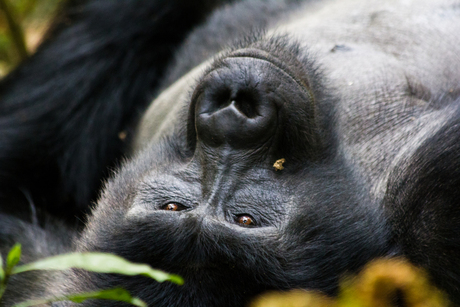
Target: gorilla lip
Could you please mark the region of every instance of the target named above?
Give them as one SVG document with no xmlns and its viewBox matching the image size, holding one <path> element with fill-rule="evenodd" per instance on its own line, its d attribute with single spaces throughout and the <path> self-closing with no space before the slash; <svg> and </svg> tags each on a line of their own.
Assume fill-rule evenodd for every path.
<svg viewBox="0 0 460 307">
<path fill-rule="evenodd" d="M 295 81 L 298 85 L 309 97 L 314 104 L 315 100 L 315 96 L 312 91 L 308 77 L 305 73 L 297 73 L 297 74 L 289 67 L 282 62 L 277 56 L 273 56 L 270 52 L 262 49 L 249 47 L 245 48 L 239 49 L 223 55 L 215 60 L 211 67 L 204 72 L 198 83 L 197 87 L 193 93 L 191 98 L 192 104 L 202 92 L 201 81 L 205 79 L 208 74 L 214 70 L 218 69 L 227 58 L 251 58 L 260 60 L 265 61 L 276 67 L 285 73 Z M 299 64 L 303 63 L 299 60 L 298 60 Z M 303 76 L 299 77 L 300 74 Z"/>
<path fill-rule="evenodd" d="M 296 81 L 300 87 L 307 89 L 311 99 L 313 99 L 313 96 L 309 89 L 310 89 L 310 81 L 297 77 L 295 73 L 280 60 L 275 56 L 272 55 L 268 52 L 260 49 L 254 48 L 244 48 L 246 49 L 241 49 L 230 53 L 226 58 L 231 58 L 248 57 L 266 61 L 277 67 L 283 71 Z M 306 78 L 308 76 L 303 76 Z"/>
</svg>

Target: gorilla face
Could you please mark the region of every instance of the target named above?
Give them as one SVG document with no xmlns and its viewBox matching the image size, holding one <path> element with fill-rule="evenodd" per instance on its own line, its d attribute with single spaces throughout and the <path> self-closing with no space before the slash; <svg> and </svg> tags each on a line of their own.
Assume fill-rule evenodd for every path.
<svg viewBox="0 0 460 307">
<path fill-rule="evenodd" d="M 283 38 L 253 41 L 248 47 L 226 52 L 205 69 L 185 100 L 173 133 L 149 144 L 109 184 L 83 236 L 81 248 L 115 253 L 137 262 L 143 262 L 183 276 L 186 281 L 183 287 L 155 283 L 142 278 L 131 278 L 121 281 L 125 286 L 153 304 L 173 306 L 239 306 L 258 293 L 271 289 L 316 288 L 332 294 L 336 290 L 338 277 L 346 270 L 355 270 L 372 258 L 386 254 L 388 232 L 382 214 L 361 191 L 361 187 L 341 158 L 335 152 L 331 129 L 324 124 L 330 121 L 331 111 L 325 108 L 321 111 L 317 105 L 330 106 L 331 100 L 322 91 L 320 76 L 314 66 L 299 57 L 299 49 L 286 44 Z M 90 277 L 98 289 L 119 284 L 121 277 L 109 280 Z M 273 168 L 274 161 L 285 158 L 284 170 Z M 180 82 L 167 91 L 183 90 Z"/>
<path fill-rule="evenodd" d="M 152 283 L 142 278 L 90 278 L 97 289 L 121 283 L 150 303 L 171 306 L 239 306 L 257 294 L 270 289 L 313 288 L 332 294 L 336 291 L 337 279 L 345 272 L 355 270 L 372 258 L 401 252 L 404 248 L 393 241 L 388 220 L 393 214 L 384 200 L 389 173 L 398 165 L 411 158 L 413 150 L 450 117 L 452 99 L 443 95 L 460 80 L 458 61 L 453 61 L 455 54 L 443 48 L 442 56 L 434 49 L 449 42 L 436 39 L 436 45 L 422 33 L 454 33 L 460 26 L 432 29 L 410 18 L 413 6 L 394 7 L 379 3 L 373 5 L 339 2 L 312 8 L 308 6 L 298 15 L 289 16 L 276 26 L 278 34 L 273 32 L 239 44 L 196 68 L 164 91 L 144 116 L 136 143 L 139 152 L 108 185 L 80 242 L 80 249 L 107 251 L 181 275 L 185 278 L 185 286 Z M 434 4 L 426 3 L 417 18 L 437 19 L 429 10 Z M 273 168 L 274 161 L 285 159 L 283 171 Z M 426 65 L 434 65 L 438 68 L 430 75 L 425 74 Z M 425 64 L 427 57 L 436 63 Z M 78 289 L 85 289 L 77 279 Z"/>
<path fill-rule="evenodd" d="M 51 293 L 85 291 L 122 286 L 154 306 L 241 306 L 263 291 L 299 288 L 314 289 L 335 295 L 339 278 L 377 257 L 400 255 L 429 270 L 434 282 L 448 292 L 454 301 L 459 302 L 460 269 L 456 263 L 460 248 L 457 204 L 460 184 L 459 99 L 460 69 L 459 4 L 454 1 L 331 1 L 297 4 L 286 2 L 243 1 L 217 10 L 185 39 L 168 68 L 161 91 L 145 113 L 138 126 L 131 157 L 106 184 L 101 196 L 77 242 L 76 250 L 110 252 L 184 277 L 186 285 L 159 284 L 143 277 L 104 276 L 72 271 L 59 280 L 66 286 L 48 287 Z M 253 24 L 266 27 L 265 33 L 242 38 L 231 31 L 246 33 Z M 224 48 L 235 35 L 239 42 Z M 283 14 L 274 13 L 279 6 L 284 8 Z M 273 164 L 284 158 L 282 168 Z M 86 302 L 88 306 L 96 306 L 101 302 Z M 258 13 L 248 17 L 246 10 Z M 137 79 L 127 85 L 137 85 Z M 265 14 L 264 24 L 259 20 Z"/>
</svg>

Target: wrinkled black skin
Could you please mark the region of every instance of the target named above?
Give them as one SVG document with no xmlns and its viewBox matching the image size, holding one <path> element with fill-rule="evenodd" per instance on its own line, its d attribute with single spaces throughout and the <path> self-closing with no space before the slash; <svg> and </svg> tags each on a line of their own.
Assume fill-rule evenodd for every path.
<svg viewBox="0 0 460 307">
<path fill-rule="evenodd" d="M 244 1 L 214 12 L 214 18 L 204 22 L 211 12 L 226 1 L 93 0 L 88 2 L 72 1 L 36 54 L 0 83 L 0 211 L 0 245 L 3 252 L 16 241 L 32 247 L 25 250 L 25 261 L 70 250 L 111 252 L 183 276 L 186 285 L 159 284 L 146 278 L 98 275 L 77 271 L 59 277 L 46 273 L 14 277 L 1 305 L 7 306 L 27 298 L 122 286 L 153 306 L 242 306 L 264 291 L 298 288 L 316 289 L 332 295 L 337 293 L 338 280 L 343 274 L 356 271 L 372 258 L 401 254 L 429 269 L 438 285 L 443 286 L 458 303 L 460 297 L 453 287 L 459 276 L 445 274 L 457 267 L 458 238 L 444 239 L 457 224 L 445 223 L 446 217 L 456 213 L 458 190 L 458 116 L 423 144 L 414 159 L 396 168 L 390 180 L 384 204 L 391 209 L 389 215 L 380 205 L 372 203 L 363 182 L 339 154 L 334 136 L 334 97 L 313 60 L 300 55 L 297 44 L 288 38 L 262 39 L 253 34 L 287 10 L 295 9 L 296 1 Z M 190 98 L 189 107 L 178 115 L 182 124 L 169 136 L 138 153 L 109 180 L 102 196 L 82 232 L 62 226 L 60 234 L 48 216 L 56 216 L 74 228 L 75 218 L 83 218 L 88 211 L 110 169 L 128 152 L 133 130 L 146 106 L 155 95 L 193 67 L 236 40 L 204 75 Z M 255 225 L 245 228 L 237 223 L 237 217 L 248 214 L 254 218 Z M 125 306 L 116 302 L 87 301 L 84 306 Z M 288 162 L 283 171 L 274 171 L 273 160 L 284 157 Z M 181 203 L 180 212 L 170 212 L 162 209 L 168 202 Z M 149 210 L 141 216 L 128 214 L 133 204 Z M 265 93 L 251 87 L 261 75 Z M 235 117 L 247 124 L 244 131 L 234 129 Z M 441 200 L 448 204 L 433 212 L 433 204 Z M 433 236 L 424 238 L 418 231 L 424 227 Z M 117 135 L 123 130 L 129 134 L 124 142 Z M 210 42 L 208 38 L 216 31 L 222 33 Z M 68 245 L 77 235 L 76 246 Z M 242 96 L 246 105 L 238 104 Z"/>
</svg>

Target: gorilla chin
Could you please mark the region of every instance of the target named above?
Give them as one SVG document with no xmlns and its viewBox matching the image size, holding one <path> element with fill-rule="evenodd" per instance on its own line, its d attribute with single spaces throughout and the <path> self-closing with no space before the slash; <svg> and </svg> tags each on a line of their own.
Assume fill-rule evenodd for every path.
<svg viewBox="0 0 460 307">
<path fill-rule="evenodd" d="M 71 2 L 36 54 L 0 83 L 0 172 L 0 247 L 3 255 L 15 241 L 24 244 L 24 262 L 68 251 L 108 252 L 184 277 L 184 286 L 156 282 L 141 276 L 132 277 L 75 270 L 56 273 L 40 273 L 13 277 L 2 302 L 6 307 L 26 299 L 122 287 L 152 306 L 245 306 L 259 294 L 273 290 L 310 289 L 337 296 L 340 277 L 357 271 L 374 258 L 400 256 L 428 271 L 434 284 L 445 290 L 454 302 L 459 303 L 460 270 L 457 261 L 460 248 L 458 199 L 460 183 L 460 90 L 460 27 L 458 6 L 450 0 L 397 1 L 357 0 L 308 1 L 222 0 L 153 0 L 127 1 L 88 0 Z M 85 301 L 82 306 L 124 306 L 123 302 Z M 52 306 L 74 306 L 68 302 L 58 302 Z"/>
</svg>

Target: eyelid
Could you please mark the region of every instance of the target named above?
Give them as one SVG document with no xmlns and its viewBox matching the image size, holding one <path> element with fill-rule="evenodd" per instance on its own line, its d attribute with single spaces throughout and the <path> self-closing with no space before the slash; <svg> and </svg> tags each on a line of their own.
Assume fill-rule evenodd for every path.
<svg viewBox="0 0 460 307">
<path fill-rule="evenodd" d="M 170 211 L 183 211 L 189 209 L 190 207 L 178 202 L 172 201 L 170 202 L 169 202 L 160 206 L 160 209 Z M 176 209 L 171 209 L 168 207 L 174 208 Z"/>
<path fill-rule="evenodd" d="M 166 195 L 159 195 L 153 200 L 156 204 L 157 208 L 161 208 L 165 206 L 170 203 L 175 203 L 179 204 L 188 209 L 188 208 L 192 208 L 196 207 L 196 202 L 192 201 L 191 198 L 186 198 L 182 196 L 184 195 L 177 195 L 170 193 L 172 194 Z"/>
</svg>

